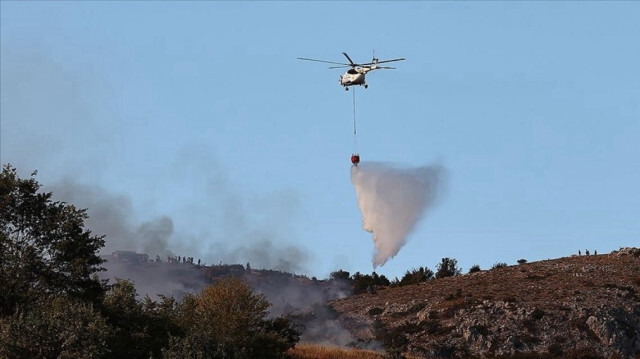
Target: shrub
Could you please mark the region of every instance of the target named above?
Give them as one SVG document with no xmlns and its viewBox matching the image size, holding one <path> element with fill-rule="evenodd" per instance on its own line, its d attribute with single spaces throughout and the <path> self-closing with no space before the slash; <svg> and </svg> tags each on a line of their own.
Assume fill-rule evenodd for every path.
<svg viewBox="0 0 640 359">
<path fill-rule="evenodd" d="M 378 315 L 383 313 L 384 311 L 384 309 L 379 307 L 374 307 L 370 309 L 369 308 L 368 314 L 371 315 Z"/>
<path fill-rule="evenodd" d="M 371 275 L 363 274 L 356 272 L 351 278 L 353 289 L 354 294 L 359 294 L 371 291 L 376 286 L 388 286 L 391 284 L 387 277 L 383 275 L 379 275 L 374 271 Z"/>
<path fill-rule="evenodd" d="M 450 293 L 445 296 L 445 301 L 451 301 L 458 298 L 462 297 L 462 290 L 461 288 L 457 288 L 455 293 Z"/>
<path fill-rule="evenodd" d="M 538 308 L 535 308 L 531 314 L 531 317 L 535 320 L 540 320 L 545 314 L 546 313 L 542 310 Z"/>
<path fill-rule="evenodd" d="M 415 304 L 411 307 L 408 309 L 408 313 L 412 313 L 411 314 L 420 312 L 422 310 L 426 307 L 426 303 L 422 302 Z"/>
<path fill-rule="evenodd" d="M 403 333 L 409 334 L 410 335 L 415 334 L 421 331 L 422 330 L 421 326 L 417 323 L 412 321 L 407 321 L 398 327 L 399 330 Z"/>
<path fill-rule="evenodd" d="M 440 323 L 436 320 L 430 320 L 422 323 L 422 325 L 427 333 L 430 334 L 437 334 L 441 328 Z"/>
<path fill-rule="evenodd" d="M 471 267 L 470 268 L 468 273 L 471 273 L 480 272 L 481 270 L 480 266 L 477 264 L 476 264 Z"/>
<path fill-rule="evenodd" d="M 408 340 L 404 334 L 400 330 L 386 327 L 379 319 L 374 322 L 374 333 L 376 340 L 382 343 L 385 349 L 386 353 L 385 357 L 390 358 L 402 358 L 404 357 L 403 353 L 407 350 Z"/>
<path fill-rule="evenodd" d="M 488 335 L 488 331 L 489 332 L 487 327 L 483 325 L 474 325 L 470 327 L 470 328 L 476 331 L 480 334 L 485 336 Z"/>
<path fill-rule="evenodd" d="M 441 259 L 441 263 L 437 264 L 437 270 L 435 276 L 437 278 L 443 278 L 452 276 L 456 276 L 461 274 L 461 270 L 457 266 L 457 261 L 458 260 L 446 257 Z"/>
<path fill-rule="evenodd" d="M 498 262 L 493 265 L 491 269 L 502 268 L 509 266 L 506 263 L 502 262 Z"/>
<path fill-rule="evenodd" d="M 527 263 L 527 260 L 525 259 L 520 259 L 516 262 L 519 264 L 523 264 Z"/>
<path fill-rule="evenodd" d="M 350 274 L 348 271 L 340 270 L 336 271 L 335 271 L 330 274 L 330 278 L 334 280 L 349 280 Z"/>
<path fill-rule="evenodd" d="M 416 284 L 427 281 L 433 278 L 433 271 L 426 267 L 419 267 L 418 269 L 414 269 L 411 271 L 407 271 L 400 281 L 396 283 L 398 286 L 402 286 Z"/>
</svg>

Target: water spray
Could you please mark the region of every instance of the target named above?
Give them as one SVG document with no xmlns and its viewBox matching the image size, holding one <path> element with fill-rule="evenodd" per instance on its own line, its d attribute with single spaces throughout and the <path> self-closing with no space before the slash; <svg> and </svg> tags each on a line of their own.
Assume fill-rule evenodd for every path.
<svg viewBox="0 0 640 359">
<path fill-rule="evenodd" d="M 435 200 L 440 189 L 444 170 L 439 166 L 431 166 L 404 168 L 387 163 L 373 162 L 368 162 L 357 166 L 352 166 L 351 173 L 351 179 L 355 187 L 358 204 L 362 214 L 363 229 L 371 233 L 375 248 L 373 263 L 374 268 L 383 265 L 397 254 L 406 242 L 408 237 L 422 218 L 427 209 L 431 207 Z"/>
</svg>

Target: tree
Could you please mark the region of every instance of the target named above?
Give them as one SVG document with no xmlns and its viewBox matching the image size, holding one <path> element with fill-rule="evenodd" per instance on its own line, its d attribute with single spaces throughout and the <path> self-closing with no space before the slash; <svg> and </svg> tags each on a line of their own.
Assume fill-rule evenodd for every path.
<svg viewBox="0 0 640 359">
<path fill-rule="evenodd" d="M 351 277 L 353 292 L 353 294 L 359 294 L 367 292 L 373 290 L 377 286 L 389 286 L 390 282 L 387 277 L 383 275 L 378 275 L 374 270 L 371 275 L 365 274 L 364 275 L 358 272 L 354 273 Z"/>
<path fill-rule="evenodd" d="M 477 264 L 476 264 L 471 267 L 470 266 L 469 273 L 471 273 L 480 272 L 481 270 L 480 266 Z"/>
<path fill-rule="evenodd" d="M 441 263 L 437 264 L 436 278 L 443 278 L 453 276 L 457 276 L 461 274 L 461 269 L 457 267 L 457 261 L 458 260 L 446 257 L 441 259 Z"/>
<path fill-rule="evenodd" d="M 299 334 L 292 327 L 290 321 L 282 317 L 271 320 L 267 318 L 267 309 L 270 305 L 263 295 L 255 294 L 247 283 L 234 277 L 223 279 L 214 285 L 206 286 L 200 294 L 187 295 L 176 308 L 178 323 L 185 332 L 185 336 L 172 338 L 169 348 L 163 351 L 163 358 L 206 358 L 211 357 L 234 358 L 279 358 L 299 340 Z"/>
<path fill-rule="evenodd" d="M 427 281 L 433 278 L 434 274 L 432 270 L 427 267 L 420 267 L 417 269 L 412 269 L 411 271 L 407 271 L 401 279 L 401 280 L 396 283 L 396 285 L 401 286 L 416 284 Z"/>
<path fill-rule="evenodd" d="M 350 273 L 347 271 L 342 270 L 338 270 L 330 273 L 330 278 L 333 280 L 346 280 L 348 281 L 350 277 Z"/>
<path fill-rule="evenodd" d="M 17 358 L 93 358 L 104 357 L 109 350 L 106 343 L 111 331 L 105 320 L 98 312 L 94 311 L 91 304 L 80 303 L 67 297 L 61 296 L 48 296 L 39 299 L 32 304 L 28 311 L 20 310 L 12 316 L 0 318 L 0 357 L 8 359 Z"/>
<path fill-rule="evenodd" d="M 102 311 L 113 330 L 113 334 L 107 339 L 110 350 L 108 357 L 113 358 L 135 358 L 146 359 L 150 357 L 156 358 L 160 357 L 162 348 L 169 344 L 170 336 L 185 334 L 176 323 L 174 312 L 176 304 L 174 299 L 161 296 L 160 301 L 156 302 L 147 297 L 142 300 L 136 299 L 137 295 L 133 283 L 125 280 L 116 279 L 106 295 L 102 307 Z"/>
<path fill-rule="evenodd" d="M 39 192 L 41 185 L 35 180 L 35 171 L 29 179 L 21 179 L 12 165 L 5 165 L 0 176 L 0 289 L 0 316 L 7 316 L 20 307 L 27 307 L 36 300 L 48 295 L 64 295 L 98 304 L 105 291 L 105 287 L 96 275 L 103 261 L 96 252 L 104 245 L 103 237 L 92 235 L 90 231 L 84 228 L 84 222 L 87 217 L 86 210 L 78 210 L 72 205 L 62 202 L 53 201 L 51 192 L 45 193 Z"/>
</svg>

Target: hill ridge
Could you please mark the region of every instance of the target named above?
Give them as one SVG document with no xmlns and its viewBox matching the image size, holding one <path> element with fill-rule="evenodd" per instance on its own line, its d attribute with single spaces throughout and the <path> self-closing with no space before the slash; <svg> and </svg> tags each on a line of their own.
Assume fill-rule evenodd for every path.
<svg viewBox="0 0 640 359">
<path fill-rule="evenodd" d="M 508 356 L 519 357 L 526 353 L 535 353 L 544 357 L 563 357 L 587 355 L 591 357 L 640 357 L 640 248 L 623 248 L 608 254 L 565 257 L 498 268 L 401 287 L 380 287 L 372 293 L 359 294 L 330 302 L 332 307 L 339 313 L 342 325 L 361 341 L 370 342 L 380 338 L 380 329 L 406 338 L 406 345 L 400 349 L 425 357 L 475 357 Z"/>
</svg>

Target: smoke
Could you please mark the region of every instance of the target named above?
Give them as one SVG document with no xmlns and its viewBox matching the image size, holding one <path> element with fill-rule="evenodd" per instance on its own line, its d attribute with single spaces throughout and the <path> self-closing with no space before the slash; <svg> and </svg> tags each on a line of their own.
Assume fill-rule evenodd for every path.
<svg viewBox="0 0 640 359">
<path fill-rule="evenodd" d="M 393 165 L 377 162 L 370 162 L 351 167 L 351 179 L 355 187 L 359 207 L 362 213 L 363 223 L 363 229 L 373 234 L 373 239 L 375 250 L 373 261 L 373 268 L 384 265 L 389 259 L 395 256 L 406 242 L 408 236 L 422 217 L 425 211 L 433 204 L 441 184 L 444 170 L 439 166 L 432 166 L 412 168 L 400 168 Z"/>
<path fill-rule="evenodd" d="M 94 235 L 105 235 L 105 246 L 101 252 L 106 255 L 116 250 L 127 250 L 165 257 L 174 253 L 168 248 L 170 239 L 173 234 L 173 220 L 167 216 L 160 216 L 147 221 L 138 222 L 130 200 L 127 196 L 113 194 L 99 186 L 82 184 L 67 178 L 47 188 L 51 190 L 55 199 L 65 201 L 79 208 L 87 208 L 89 217 L 85 222 L 86 227 L 91 230 Z"/>
<path fill-rule="evenodd" d="M 344 298 L 351 295 L 350 283 L 346 280 L 319 280 L 281 273 L 264 271 L 262 272 L 253 271 L 245 274 L 245 280 L 259 293 L 265 296 L 272 305 L 269 309 L 270 317 L 285 316 L 292 320 L 297 327 L 302 330 L 300 341 L 325 345 L 346 346 L 351 343 L 355 343 L 357 339 L 340 323 L 339 316 L 328 304 L 332 300 Z"/>
<path fill-rule="evenodd" d="M 292 243 L 295 227 L 291 220 L 298 204 L 294 193 L 274 193 L 259 200 L 243 198 L 217 178 L 211 178 L 200 188 L 192 186 L 201 197 L 200 201 L 189 198 L 181 204 L 176 205 L 178 211 L 144 218 L 135 209 L 129 196 L 114 193 L 99 185 L 82 184 L 69 177 L 45 188 L 53 193 L 54 199 L 67 202 L 79 208 L 86 208 L 89 218 L 85 220 L 85 225 L 94 235 L 105 235 L 105 245 L 100 254 L 108 255 L 117 250 L 125 250 L 148 254 L 151 259 L 158 255 L 162 258 L 175 255 L 190 256 L 211 264 L 250 263 L 252 267 L 299 273 L 305 273 L 311 257 L 305 248 Z M 187 218 L 179 212 L 190 212 Z"/>
</svg>

